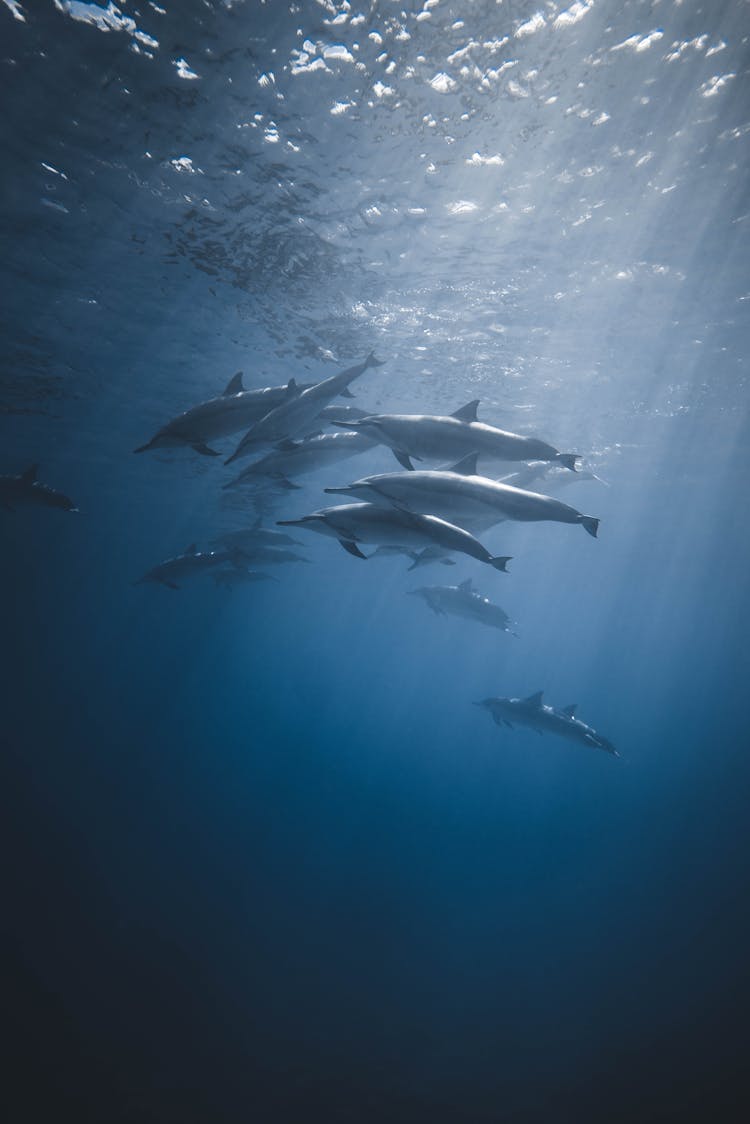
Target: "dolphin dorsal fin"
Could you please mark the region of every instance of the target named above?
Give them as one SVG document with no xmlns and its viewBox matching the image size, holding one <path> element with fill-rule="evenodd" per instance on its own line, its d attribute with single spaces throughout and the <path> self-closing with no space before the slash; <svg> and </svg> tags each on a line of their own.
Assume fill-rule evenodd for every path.
<svg viewBox="0 0 750 1124">
<path fill-rule="evenodd" d="M 299 390 L 295 378 L 291 377 L 288 382 L 286 390 L 289 396 L 294 396 L 298 394 Z"/>
<path fill-rule="evenodd" d="M 574 715 L 578 704 L 574 703 L 567 706 L 562 709 L 562 713 L 566 716 L 572 718 Z"/>
<path fill-rule="evenodd" d="M 229 381 L 223 393 L 223 396 L 230 396 L 242 392 L 244 389 L 242 381 L 243 375 L 243 371 L 238 371 Z"/>
<path fill-rule="evenodd" d="M 476 399 L 468 403 L 451 414 L 450 416 L 458 420 L 465 422 L 473 422 L 477 421 L 477 410 L 480 400 Z"/>
<path fill-rule="evenodd" d="M 525 703 L 531 706 L 539 708 L 543 705 L 543 691 L 539 691 L 522 700 Z"/>
<path fill-rule="evenodd" d="M 195 555 L 197 552 L 197 543 L 192 543 L 186 548 L 185 553 L 187 555 Z"/>
<path fill-rule="evenodd" d="M 477 475 L 477 460 L 478 454 L 475 452 L 467 455 L 460 460 L 448 469 L 448 471 L 464 475 Z"/>
<path fill-rule="evenodd" d="M 472 591 L 473 585 L 472 580 L 473 579 L 469 578 L 459 584 L 458 588 L 464 592 L 468 592 Z"/>
<path fill-rule="evenodd" d="M 20 477 L 21 482 L 27 484 L 31 484 L 36 481 L 38 473 L 38 464 L 35 463 L 25 470 Z"/>
</svg>

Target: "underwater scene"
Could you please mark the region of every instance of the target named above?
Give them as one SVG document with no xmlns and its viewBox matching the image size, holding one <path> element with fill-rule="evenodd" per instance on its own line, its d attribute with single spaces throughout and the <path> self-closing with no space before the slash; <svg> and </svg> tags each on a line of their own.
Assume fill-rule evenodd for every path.
<svg viewBox="0 0 750 1124">
<path fill-rule="evenodd" d="M 5 869 L 2 916 L 7 1074 L 1 1090 L 7 1124 L 244 1124 L 248 1122 L 552 1124 L 747 1121 L 750 694 L 750 3 L 746 0 L 36 0 L 0 0 L 2 76 L 0 459 Z"/>
</svg>

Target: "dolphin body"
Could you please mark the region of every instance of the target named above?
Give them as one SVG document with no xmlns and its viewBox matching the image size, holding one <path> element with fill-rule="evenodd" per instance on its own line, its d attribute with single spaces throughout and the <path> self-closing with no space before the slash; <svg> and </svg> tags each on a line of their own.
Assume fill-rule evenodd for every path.
<svg viewBox="0 0 750 1124">
<path fill-rule="evenodd" d="M 229 561 L 234 565 L 238 565 L 238 556 L 235 551 L 199 552 L 195 544 L 191 544 L 183 554 L 166 560 L 150 570 L 132 584 L 137 585 L 152 582 L 161 584 L 175 590 L 180 589 L 180 582 L 200 576 Z"/>
<path fill-rule="evenodd" d="M 19 505 L 28 505 L 58 508 L 66 511 L 75 512 L 79 510 L 73 501 L 64 494 L 37 480 L 38 465 L 34 464 L 21 474 L 0 476 L 0 506 L 12 512 Z"/>
<path fill-rule="evenodd" d="M 474 400 L 449 416 L 393 414 L 373 415 L 350 423 L 352 427 L 373 436 L 392 449 L 398 461 L 409 471 L 413 468 L 410 458 L 442 462 L 459 459 L 475 451 L 484 467 L 490 463 L 535 460 L 558 463 L 574 471 L 578 454 L 561 453 L 552 446 L 538 439 L 508 432 L 477 420 L 478 400 Z"/>
<path fill-rule="evenodd" d="M 234 453 L 224 462 L 228 464 L 241 457 L 247 456 L 259 448 L 277 443 L 310 432 L 309 428 L 333 399 L 347 391 L 350 384 L 370 367 L 382 365 L 371 352 L 363 362 L 303 390 L 291 379 L 287 388 L 287 395 L 283 402 L 270 411 L 252 426 L 242 439 Z"/>
<path fill-rule="evenodd" d="M 375 447 L 379 443 L 364 433 L 344 431 L 321 434 L 303 441 L 285 440 L 264 456 L 252 463 L 235 478 L 224 485 L 225 489 L 242 485 L 262 476 L 285 479 L 298 477 L 343 461 Z"/>
<path fill-rule="evenodd" d="M 412 595 L 422 597 L 431 610 L 438 615 L 453 615 L 479 622 L 504 632 L 508 632 L 515 635 L 509 627 L 510 619 L 501 607 L 492 602 L 473 587 L 472 579 L 468 579 L 456 586 L 440 586 L 422 587 L 408 592 Z"/>
<path fill-rule="evenodd" d="M 560 710 L 555 709 L 543 703 L 543 692 L 540 691 L 524 699 L 514 698 L 487 698 L 474 704 L 490 711 L 497 726 L 504 725 L 512 729 L 517 725 L 532 729 L 541 734 L 549 732 L 587 746 L 602 749 L 616 757 L 621 756 L 610 741 L 595 730 L 575 717 L 576 704 L 572 704 Z"/>
<path fill-rule="evenodd" d="M 369 556 L 370 558 L 400 555 L 404 555 L 412 559 L 412 565 L 407 569 L 411 571 L 418 567 L 432 563 L 438 563 L 448 566 L 452 566 L 456 564 L 452 558 L 448 557 L 444 550 L 437 546 L 427 547 L 419 552 L 400 546 L 381 545 Z"/>
<path fill-rule="evenodd" d="M 218 545 L 230 550 L 236 550 L 243 553 L 259 546 L 278 547 L 301 545 L 300 541 L 285 533 L 261 526 L 259 519 L 253 527 L 224 533 L 212 541 L 212 545 Z"/>
<path fill-rule="evenodd" d="M 187 446 L 204 455 L 217 456 L 221 455 L 208 446 L 208 442 L 245 430 L 282 403 L 288 395 L 287 385 L 245 390 L 242 383 L 242 372 L 237 372 L 228 383 L 222 395 L 211 399 L 191 408 L 172 419 L 156 433 L 150 441 L 134 450 L 137 454 L 152 449 L 182 447 Z M 311 383 L 296 389 L 305 390 Z"/>
<path fill-rule="evenodd" d="M 461 528 L 431 515 L 423 515 L 401 510 L 365 503 L 344 505 L 319 510 L 298 520 L 286 520 L 278 521 L 281 526 L 300 526 L 338 539 L 343 548 L 356 557 L 366 558 L 359 547 L 358 543 L 408 547 L 420 549 L 427 544 L 437 546 L 447 551 L 464 553 L 501 571 L 506 571 L 509 557 L 493 557 L 479 541 Z"/>
<path fill-rule="evenodd" d="M 324 489 L 325 493 L 349 495 L 378 504 L 390 504 L 400 509 L 436 516 L 479 533 L 505 519 L 524 522 L 551 521 L 582 525 L 589 534 L 596 538 L 599 520 L 583 514 L 554 498 L 504 484 L 476 475 L 476 452 L 456 464 L 451 471 L 425 470 L 384 474 L 363 478 L 345 487 Z"/>
</svg>

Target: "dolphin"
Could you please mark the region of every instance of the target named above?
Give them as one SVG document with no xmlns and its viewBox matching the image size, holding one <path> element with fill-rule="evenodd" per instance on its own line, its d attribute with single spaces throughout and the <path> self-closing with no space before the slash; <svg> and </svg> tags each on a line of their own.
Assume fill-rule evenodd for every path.
<svg viewBox="0 0 750 1124">
<path fill-rule="evenodd" d="M 236 557 L 243 562 L 252 563 L 258 563 L 279 564 L 296 562 L 311 563 L 309 559 L 293 551 L 269 545 L 249 543 L 235 551 Z"/>
<path fill-rule="evenodd" d="M 411 458 L 440 462 L 459 459 L 473 452 L 477 453 L 484 467 L 491 462 L 525 461 L 538 460 L 558 463 L 574 472 L 578 454 L 562 453 L 544 441 L 505 431 L 477 419 L 478 400 L 474 400 L 449 416 L 433 415 L 384 414 L 374 415 L 349 423 L 353 428 L 369 434 L 391 448 L 400 464 L 408 470 L 412 470 Z"/>
<path fill-rule="evenodd" d="M 466 618 L 515 635 L 509 627 L 510 619 L 501 607 L 492 602 L 473 587 L 472 580 L 468 579 L 456 586 L 440 586 L 422 587 L 408 592 L 412 595 L 422 597 L 431 610 L 438 615 L 448 614 Z"/>
<path fill-rule="evenodd" d="M 514 698 L 487 698 L 474 704 L 490 711 L 494 721 L 499 726 L 503 724 L 512 729 L 516 725 L 528 727 L 541 734 L 549 732 L 587 746 L 599 748 L 616 757 L 621 756 L 611 742 L 594 729 L 575 717 L 576 703 L 558 710 L 543 703 L 543 692 L 540 691 L 524 699 Z"/>
<path fill-rule="evenodd" d="M 321 434 L 303 441 L 284 440 L 264 456 L 253 462 L 236 477 L 222 487 L 227 489 L 246 484 L 258 477 L 269 476 L 288 480 L 335 464 L 373 448 L 378 443 L 363 433 L 340 431 L 335 433 Z"/>
<path fill-rule="evenodd" d="M 242 372 L 237 372 L 230 380 L 222 394 L 189 409 L 169 421 L 145 444 L 135 449 L 136 453 L 159 448 L 190 447 L 201 454 L 209 456 L 220 456 L 218 452 L 209 447 L 207 442 L 231 435 L 246 429 L 285 400 L 289 391 L 287 385 L 245 390 L 242 381 Z M 297 387 L 297 392 L 305 389 L 312 384 Z"/>
<path fill-rule="evenodd" d="M 28 505 L 58 508 L 70 512 L 79 512 L 78 508 L 72 500 L 64 494 L 37 480 L 38 465 L 34 464 L 19 475 L 0 475 L 0 506 L 12 512 L 17 505 Z"/>
<path fill-rule="evenodd" d="M 210 570 L 227 562 L 238 565 L 238 554 L 234 551 L 198 552 L 196 544 L 191 544 L 182 554 L 166 560 L 150 570 L 132 584 L 142 584 L 152 582 L 164 585 L 171 589 L 181 589 L 179 582 L 203 575 Z"/>
<path fill-rule="evenodd" d="M 493 557 L 479 541 L 461 528 L 436 517 L 364 503 L 343 505 L 319 510 L 297 520 L 282 520 L 277 522 L 283 526 L 300 526 L 319 533 L 337 538 L 344 549 L 358 558 L 366 558 L 357 544 L 366 543 L 422 548 L 427 542 L 447 551 L 464 553 L 505 573 L 510 557 Z"/>
<path fill-rule="evenodd" d="M 300 541 L 285 533 L 261 526 L 262 519 L 258 519 L 252 527 L 245 529 L 227 532 L 212 540 L 212 545 L 218 545 L 230 550 L 234 549 L 241 552 L 260 546 L 280 547 L 302 545 Z"/>
<path fill-rule="evenodd" d="M 215 569 L 211 575 L 217 587 L 221 587 L 227 590 L 233 590 L 236 585 L 248 585 L 267 580 L 278 581 L 273 576 L 265 573 L 236 567 L 225 569 Z"/>
<path fill-rule="evenodd" d="M 380 545 L 369 557 L 371 558 L 385 556 L 404 555 L 412 559 L 412 565 L 407 569 L 410 571 L 420 566 L 435 562 L 448 566 L 456 565 L 455 561 L 446 555 L 442 548 L 435 546 L 427 547 L 419 552 L 400 546 Z"/>
<path fill-rule="evenodd" d="M 370 367 L 383 365 L 371 352 L 363 362 L 303 390 L 297 386 L 293 379 L 289 381 L 286 399 L 254 424 L 245 435 L 234 452 L 224 463 L 228 464 L 241 457 L 247 456 L 259 448 L 307 433 L 322 411 L 336 397 L 344 393 L 352 382 L 363 374 Z"/>
<path fill-rule="evenodd" d="M 354 496 L 366 501 L 391 505 L 414 512 L 434 515 L 474 531 L 482 531 L 503 520 L 528 521 L 552 521 L 582 525 L 589 534 L 596 538 L 599 520 L 584 514 L 554 498 L 504 484 L 476 475 L 476 452 L 459 461 L 451 471 L 427 470 L 384 474 L 363 478 L 345 487 L 323 489 L 326 493 Z"/>
</svg>

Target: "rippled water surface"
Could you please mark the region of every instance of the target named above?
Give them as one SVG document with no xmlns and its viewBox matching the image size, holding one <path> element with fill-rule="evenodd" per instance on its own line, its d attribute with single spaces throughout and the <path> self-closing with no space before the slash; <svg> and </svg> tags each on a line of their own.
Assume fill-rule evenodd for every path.
<svg viewBox="0 0 750 1124">
<path fill-rule="evenodd" d="M 103 6 L 78 0 L 2 0 L 0 475 L 38 464 L 41 479 L 73 497 L 81 512 L 0 510 L 10 881 L 5 929 L 12 984 L 16 1124 L 75 1114 L 79 1121 L 636 1121 L 742 1120 L 743 1035 L 736 1028 L 747 947 L 748 417 L 750 6 L 746 0 L 548 0 L 363 0 L 171 0 Z M 467 558 L 408 574 L 406 558 L 352 559 L 332 540 L 299 533 L 308 562 L 278 566 L 275 581 L 228 591 L 204 578 L 178 591 L 131 583 L 159 561 L 264 517 L 267 528 L 335 501 L 322 488 L 399 468 L 383 446 L 308 477 L 282 495 L 223 489 L 236 470 L 223 465 L 242 433 L 216 440 L 217 459 L 183 448 L 132 454 L 173 415 L 221 392 L 235 370 L 249 387 L 320 381 L 374 353 L 382 361 L 353 384 L 354 406 L 367 411 L 446 414 L 477 398 L 482 419 L 581 455 L 581 474 L 547 481 L 561 499 L 602 520 L 598 540 L 564 524 L 500 524 L 481 537 L 493 554 L 513 556 L 507 578 Z M 571 704 L 617 745 L 623 759 L 497 726 L 470 704 L 488 695 L 525 697 L 541 689 L 552 706 Z M 510 614 L 517 637 L 431 614 L 408 590 L 469 579 Z"/>
</svg>

